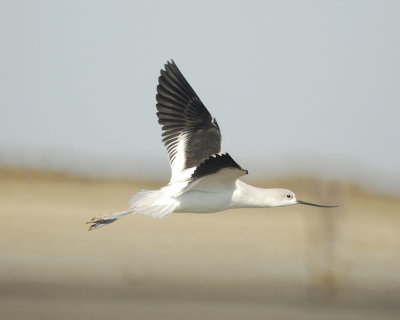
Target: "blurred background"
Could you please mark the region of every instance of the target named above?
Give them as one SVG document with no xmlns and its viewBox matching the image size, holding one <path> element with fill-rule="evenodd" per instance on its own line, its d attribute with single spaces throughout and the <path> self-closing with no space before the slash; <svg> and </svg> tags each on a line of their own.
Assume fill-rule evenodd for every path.
<svg viewBox="0 0 400 320">
<path fill-rule="evenodd" d="M 400 150 L 398 146 L 400 110 L 400 3 L 396 1 L 211 1 L 0 1 L 0 254 L 0 307 L 5 319 L 96 319 L 123 318 L 148 319 L 377 319 L 398 319 L 400 311 Z M 244 180 L 262 187 L 287 187 L 302 200 L 342 206 L 333 210 L 297 206 L 284 208 L 236 210 L 207 215 L 179 213 L 161 221 L 142 216 L 130 216 L 105 228 L 88 233 L 84 222 L 97 215 L 126 209 L 129 198 L 141 188 L 157 189 L 168 182 L 170 170 L 155 114 L 155 93 L 160 68 L 172 57 L 219 124 L 223 137 L 223 149 L 251 174 Z"/>
</svg>

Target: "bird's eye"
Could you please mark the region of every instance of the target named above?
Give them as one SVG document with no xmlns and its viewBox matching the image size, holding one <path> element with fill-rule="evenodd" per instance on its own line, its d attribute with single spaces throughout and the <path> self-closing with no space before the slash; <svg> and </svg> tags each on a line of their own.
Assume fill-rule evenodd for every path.
<svg viewBox="0 0 400 320">
<path fill-rule="evenodd" d="M 286 197 L 286 198 L 291 199 L 292 197 L 292 195 L 291 194 L 287 194 Z"/>
</svg>

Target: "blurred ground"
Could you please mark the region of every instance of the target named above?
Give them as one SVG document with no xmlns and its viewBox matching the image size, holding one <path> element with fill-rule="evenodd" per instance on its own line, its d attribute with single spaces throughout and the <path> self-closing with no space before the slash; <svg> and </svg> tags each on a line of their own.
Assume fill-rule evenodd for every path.
<svg viewBox="0 0 400 320">
<path fill-rule="evenodd" d="M 331 210 L 302 206 L 268 209 L 234 210 L 213 214 L 174 214 L 164 221 L 142 216 L 129 216 L 105 228 L 88 232 L 85 222 L 93 216 L 108 212 L 124 210 L 131 195 L 141 188 L 159 188 L 163 183 L 91 180 L 52 173 L 5 170 L 0 170 L 0 202 L 1 206 L 0 233 L 0 308 L 3 319 L 250 319 L 400 319 L 400 199 L 366 192 L 353 185 L 295 177 L 258 184 L 267 187 L 287 187 L 294 191 L 299 199 L 329 204 L 340 203 L 341 208 Z"/>
</svg>

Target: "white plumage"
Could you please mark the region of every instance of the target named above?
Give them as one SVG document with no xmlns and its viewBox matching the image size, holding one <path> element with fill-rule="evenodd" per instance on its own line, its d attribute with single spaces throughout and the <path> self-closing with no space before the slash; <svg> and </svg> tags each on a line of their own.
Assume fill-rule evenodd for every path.
<svg viewBox="0 0 400 320">
<path fill-rule="evenodd" d="M 286 189 L 263 189 L 249 185 L 238 179 L 249 172 L 243 169 L 226 153 L 221 155 L 221 135 L 217 120 L 213 118 L 172 60 L 165 65 L 165 70 L 161 70 L 156 96 L 158 121 L 162 127 L 162 139 L 167 149 L 170 161 L 171 171 L 170 183 L 159 190 L 141 190 L 130 199 L 130 208 L 126 211 L 104 215 L 90 219 L 90 230 L 104 226 L 128 214 L 143 214 L 158 218 L 164 218 L 175 212 L 215 212 L 232 208 L 254 208 L 284 206 L 299 204 L 303 204 L 321 207 L 330 207 L 297 200 L 293 192 Z"/>
</svg>

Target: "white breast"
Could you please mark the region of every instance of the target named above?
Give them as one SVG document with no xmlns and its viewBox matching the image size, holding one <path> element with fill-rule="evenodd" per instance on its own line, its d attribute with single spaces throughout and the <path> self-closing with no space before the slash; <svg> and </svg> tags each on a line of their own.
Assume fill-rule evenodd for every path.
<svg viewBox="0 0 400 320">
<path fill-rule="evenodd" d="M 202 213 L 200 212 L 208 213 L 215 212 L 231 208 L 232 204 L 232 197 L 233 191 L 224 190 L 216 193 L 215 192 L 191 191 L 184 193 L 176 198 L 179 203 L 178 207 L 174 210 L 177 212 L 193 212 Z"/>
</svg>

